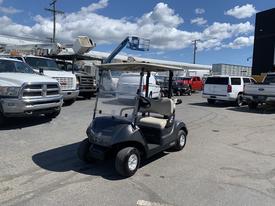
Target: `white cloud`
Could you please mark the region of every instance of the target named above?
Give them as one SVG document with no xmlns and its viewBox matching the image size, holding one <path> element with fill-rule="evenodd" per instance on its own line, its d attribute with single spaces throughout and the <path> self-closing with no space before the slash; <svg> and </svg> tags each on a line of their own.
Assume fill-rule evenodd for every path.
<svg viewBox="0 0 275 206">
<path fill-rule="evenodd" d="M 120 19 L 116 19 L 108 17 L 95 13 L 98 9 L 102 9 L 108 6 L 108 0 L 102 0 L 97 3 L 94 3 L 85 8 L 81 8 L 79 11 L 57 16 L 57 40 L 63 42 L 72 42 L 74 38 L 80 35 L 86 35 L 93 39 L 98 45 L 102 44 L 119 43 L 127 36 L 132 35 L 136 35 L 150 39 L 150 47 L 161 50 L 173 50 L 186 48 L 191 46 L 194 39 L 200 39 L 203 41 L 197 44 L 200 50 L 211 49 L 220 49 L 229 42 L 232 38 L 236 39 L 240 36 L 247 36 L 254 30 L 254 26 L 248 22 L 235 24 L 215 22 L 200 32 L 194 32 L 182 30 L 179 26 L 185 21 L 175 11 L 166 4 L 162 3 L 158 3 L 150 12 L 144 14 L 140 17 L 130 19 L 126 17 Z M 21 36 L 31 36 L 36 38 L 45 39 L 52 36 L 52 19 L 40 16 L 34 18 L 35 24 L 32 26 L 25 26 L 14 22 L 8 17 L 4 16 L 0 18 L 1 34 L 7 34 Z"/>
<path fill-rule="evenodd" d="M 190 23 L 192 24 L 201 25 L 199 26 L 207 24 L 207 20 L 205 20 L 205 19 L 201 17 L 198 17 L 194 19 L 191 19 Z"/>
<path fill-rule="evenodd" d="M 222 47 L 236 49 L 241 49 L 239 48 L 245 47 L 252 46 L 254 42 L 254 36 L 251 36 L 247 37 L 238 37 L 232 42 L 227 45 L 225 45 Z"/>
<path fill-rule="evenodd" d="M 149 24 L 154 25 L 162 25 L 170 28 L 172 27 L 176 27 L 183 23 L 185 21 L 177 14 L 175 14 L 174 10 L 168 7 L 168 5 L 163 3 L 159 3 L 154 7 L 153 11 L 150 12 L 143 15 L 139 21 L 138 19 L 138 24 L 143 25 Z"/>
<path fill-rule="evenodd" d="M 247 5 L 240 6 L 236 6 L 232 9 L 229 10 L 225 12 L 225 15 L 233 16 L 234 17 L 240 19 L 251 17 L 256 13 L 257 13 L 257 11 L 253 5 L 251 4 L 245 4 Z"/>
<path fill-rule="evenodd" d="M 6 15 L 12 15 L 13 14 L 23 12 L 20 10 L 16 9 L 12 7 L 6 7 L 0 6 L 0 15 L 2 13 Z M 5 1 L 4 0 L 0 0 L 0 5 L 3 5 L 1 4 Z"/>
<path fill-rule="evenodd" d="M 108 6 L 108 1 L 110 0 L 100 0 L 99 2 L 90 4 L 88 7 L 83 7 L 82 6 L 81 11 L 86 12 L 95 12 L 97 10 L 105 8 Z"/>
<path fill-rule="evenodd" d="M 205 9 L 201 8 L 196 8 L 195 11 L 196 14 L 201 14 L 205 13 Z"/>
<path fill-rule="evenodd" d="M 0 6 L 0 13 L 2 13 L 8 15 L 9 15 L 22 12 L 21 10 L 16 9 L 12 7 L 4 7 Z"/>
</svg>

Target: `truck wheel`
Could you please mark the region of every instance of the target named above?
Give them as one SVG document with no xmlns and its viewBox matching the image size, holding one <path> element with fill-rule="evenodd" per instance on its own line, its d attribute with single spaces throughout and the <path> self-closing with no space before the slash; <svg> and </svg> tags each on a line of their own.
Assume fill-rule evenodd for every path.
<svg viewBox="0 0 275 206">
<path fill-rule="evenodd" d="M 4 122 L 5 118 L 1 111 L 0 112 L 0 127 Z"/>
<path fill-rule="evenodd" d="M 115 162 L 115 167 L 117 171 L 121 176 L 128 177 L 134 175 L 139 167 L 140 163 L 140 154 L 139 150 L 133 147 L 128 147 L 121 149 L 117 154 Z"/>
<path fill-rule="evenodd" d="M 94 95 L 94 93 L 87 93 L 89 94 L 85 94 L 82 96 L 86 99 L 91 99 Z"/>
<path fill-rule="evenodd" d="M 76 100 L 77 99 L 71 99 L 69 100 L 64 100 L 64 105 L 69 106 L 73 104 Z"/>
<path fill-rule="evenodd" d="M 61 110 L 60 109 L 51 113 L 45 114 L 46 117 L 53 119 L 57 117 L 60 113 Z"/>
<path fill-rule="evenodd" d="M 242 94 L 238 94 L 236 101 L 236 105 L 239 107 L 241 107 L 243 104 L 243 95 Z"/>
<path fill-rule="evenodd" d="M 92 157 L 89 156 L 89 149 L 91 145 L 91 144 L 88 139 L 89 138 L 87 138 L 83 140 L 80 144 L 77 150 L 77 155 L 79 159 L 87 163 L 90 163 L 92 161 Z"/>
<path fill-rule="evenodd" d="M 248 105 L 249 109 L 252 110 L 257 108 L 258 104 L 259 103 L 253 102 L 249 102 Z"/>
<path fill-rule="evenodd" d="M 215 100 L 213 99 L 207 99 L 208 104 L 212 105 L 215 104 Z"/>
<path fill-rule="evenodd" d="M 181 129 L 178 133 L 176 143 L 174 147 L 175 150 L 179 151 L 183 149 L 185 147 L 186 143 L 187 136 L 185 132 L 182 130 Z"/>
</svg>

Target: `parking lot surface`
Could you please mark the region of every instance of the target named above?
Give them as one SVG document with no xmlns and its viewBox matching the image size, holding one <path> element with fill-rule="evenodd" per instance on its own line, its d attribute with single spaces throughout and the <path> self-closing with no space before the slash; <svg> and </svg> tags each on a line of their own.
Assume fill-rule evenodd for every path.
<svg viewBox="0 0 275 206">
<path fill-rule="evenodd" d="M 218 104 L 210 107 L 199 93 L 194 95 L 181 97 L 184 103 L 177 106 L 176 117 L 185 121 L 189 130 L 186 148 L 180 152 L 166 152 L 151 159 L 144 164 L 133 177 L 126 179 L 121 179 L 115 172 L 112 161 L 95 163 L 89 165 L 82 162 L 76 157 L 76 149 L 78 145 L 86 136 L 85 131 L 91 119 L 94 100 L 80 100 L 71 106 L 63 107 L 60 115 L 55 119 L 33 118 L 11 119 L 0 130 L 0 205 L 52 205 L 78 205 L 135 206 L 139 200 L 159 203 L 159 205 L 234 205 L 275 205 L 275 110 L 266 108 L 251 112 L 246 106 L 239 108 L 226 104 Z"/>
</svg>

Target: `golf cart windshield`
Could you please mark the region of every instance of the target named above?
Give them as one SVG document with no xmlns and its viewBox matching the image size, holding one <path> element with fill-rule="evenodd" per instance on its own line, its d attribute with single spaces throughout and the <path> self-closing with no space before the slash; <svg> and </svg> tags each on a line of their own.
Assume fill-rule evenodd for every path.
<svg viewBox="0 0 275 206">
<path fill-rule="evenodd" d="M 181 70 L 181 68 L 153 64 L 147 63 L 140 63 L 137 62 L 133 63 L 113 63 L 98 65 L 99 69 L 100 78 L 98 86 L 99 90 L 95 107 L 94 114 L 94 118 L 97 116 L 121 116 L 129 119 L 130 120 L 134 120 L 138 111 L 140 101 L 144 98 L 141 97 L 153 98 L 156 99 L 161 98 L 160 91 L 160 87 L 157 83 L 154 73 L 159 72 L 163 72 L 168 71 L 172 74 L 172 70 Z M 119 74 L 121 75 L 112 78 L 112 74 Z M 147 104 L 146 101 L 141 104 Z"/>
<path fill-rule="evenodd" d="M 98 100 L 97 107 L 96 116 L 121 116 L 131 119 L 132 115 L 135 105 L 135 101 L 137 97 L 137 93 L 139 86 L 140 77 L 139 73 L 131 74 L 127 72 L 113 72 L 117 74 L 120 73 L 120 76 L 113 77 L 111 72 L 107 70 L 103 70 L 105 71 L 101 71 L 101 76 L 99 81 L 99 85 Z M 114 80 L 118 78 L 118 81 Z"/>
</svg>

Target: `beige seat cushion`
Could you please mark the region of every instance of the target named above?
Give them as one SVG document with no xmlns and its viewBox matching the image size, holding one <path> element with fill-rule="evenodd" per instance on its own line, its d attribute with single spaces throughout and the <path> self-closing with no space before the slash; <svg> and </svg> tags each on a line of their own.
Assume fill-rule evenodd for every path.
<svg viewBox="0 0 275 206">
<path fill-rule="evenodd" d="M 167 123 L 167 119 L 163 119 L 154 117 L 143 117 L 139 119 L 138 124 L 142 126 L 144 126 L 160 129 L 164 129 Z"/>
</svg>

